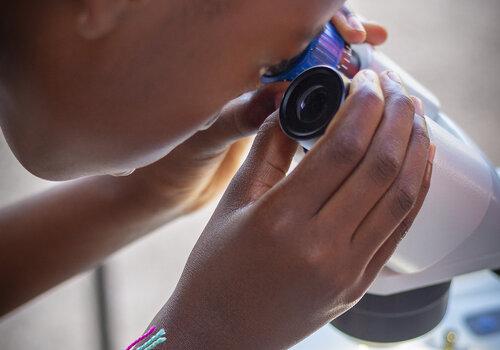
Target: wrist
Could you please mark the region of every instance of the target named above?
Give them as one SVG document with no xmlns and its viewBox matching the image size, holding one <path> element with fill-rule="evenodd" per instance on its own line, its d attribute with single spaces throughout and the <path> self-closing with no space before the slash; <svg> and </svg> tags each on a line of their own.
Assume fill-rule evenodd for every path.
<svg viewBox="0 0 500 350">
<path fill-rule="evenodd" d="M 187 191 L 183 191 L 179 189 L 170 188 L 164 184 L 138 172 L 126 177 L 113 178 L 116 184 L 121 197 L 138 204 L 151 213 L 154 213 L 168 221 L 172 220 L 178 217 L 189 213 L 189 208 L 193 200 Z"/>
<path fill-rule="evenodd" d="M 179 301 L 172 297 L 164 308 L 157 317 L 158 323 L 167 330 L 168 340 L 164 349 L 173 350 L 187 349 L 194 350 L 208 350 L 243 349 L 240 345 L 234 342 L 232 337 L 228 336 L 227 330 L 231 326 L 226 322 L 219 322 L 219 318 L 212 313 L 207 313 L 202 310 L 194 311 L 189 306 L 185 307 L 180 305 Z"/>
</svg>

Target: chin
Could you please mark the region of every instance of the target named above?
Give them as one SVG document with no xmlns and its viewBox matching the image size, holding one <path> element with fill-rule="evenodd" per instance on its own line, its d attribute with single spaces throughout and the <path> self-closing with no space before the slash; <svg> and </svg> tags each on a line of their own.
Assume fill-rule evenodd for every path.
<svg viewBox="0 0 500 350">
<path fill-rule="evenodd" d="M 15 153 L 18 160 L 27 171 L 39 178 L 50 181 L 65 181 L 72 180 L 89 175 L 93 175 L 89 169 L 85 170 L 81 168 L 77 168 L 73 165 L 69 164 L 63 164 L 47 157 L 42 157 L 35 159 L 31 157 L 21 156 Z"/>
<path fill-rule="evenodd" d="M 6 135 L 6 139 L 11 150 L 21 165 L 30 173 L 39 178 L 50 181 L 65 181 L 79 178 L 84 176 L 93 175 L 97 175 L 98 172 L 90 166 L 85 166 L 85 162 L 82 162 L 68 153 L 56 152 L 46 145 L 38 144 L 36 142 L 22 143 L 19 144 Z"/>
</svg>

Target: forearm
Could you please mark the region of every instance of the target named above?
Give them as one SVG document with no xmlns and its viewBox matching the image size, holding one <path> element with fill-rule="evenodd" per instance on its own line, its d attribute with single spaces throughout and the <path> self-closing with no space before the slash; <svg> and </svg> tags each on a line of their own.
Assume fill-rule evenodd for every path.
<svg viewBox="0 0 500 350">
<path fill-rule="evenodd" d="M 134 184 L 132 179 L 105 176 L 81 180 L 58 186 L 51 190 L 6 208 L 0 210 L 0 277 L 2 281 L 0 292 L 0 315 L 4 314 L 72 276 L 96 265 L 103 259 L 115 251 L 177 217 L 184 212 L 182 207 L 162 196 L 157 195 L 143 184 Z"/>
</svg>

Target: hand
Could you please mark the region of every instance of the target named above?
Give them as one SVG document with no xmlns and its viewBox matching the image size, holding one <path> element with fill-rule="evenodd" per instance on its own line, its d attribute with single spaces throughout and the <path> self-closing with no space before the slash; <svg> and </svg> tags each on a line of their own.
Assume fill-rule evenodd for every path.
<svg viewBox="0 0 500 350">
<path fill-rule="evenodd" d="M 133 186 L 147 184 L 147 192 L 163 198 L 167 206 L 179 208 L 182 215 L 195 210 L 206 203 L 225 188 L 241 163 L 241 157 L 248 148 L 249 141 L 248 137 L 254 134 L 263 122 L 276 108 L 276 104 L 286 87 L 286 84 L 272 84 L 264 87 L 257 91 L 243 95 L 227 104 L 215 117 L 215 123 L 206 130 L 200 131 L 159 161 L 147 167 L 138 170 L 130 176 Z"/>
<path fill-rule="evenodd" d="M 338 11 L 332 19 L 332 23 L 342 35 L 346 41 L 352 44 L 357 44 L 365 42 L 374 45 L 382 45 L 387 39 L 388 35 L 386 29 L 382 26 L 374 22 L 363 20 L 360 18 L 346 6 L 343 6 L 341 10 Z"/>
<path fill-rule="evenodd" d="M 365 293 L 410 226 L 422 204 L 430 184 L 432 165 L 432 151 L 424 119 L 414 113 L 423 113 L 419 101 L 408 96 L 398 77 L 392 73 L 384 73 L 379 77 L 371 71 L 363 71 L 354 78 L 350 95 L 324 136 L 290 175 L 285 176 L 297 146 L 280 131 L 275 115 L 266 120 L 255 141 L 249 156 L 230 186 L 192 253 L 176 290 L 157 322 L 169 330 L 170 349 L 283 349 L 289 347 L 352 307 Z"/>
<path fill-rule="evenodd" d="M 132 175 L 132 180 L 139 180 L 141 184 L 148 183 L 149 193 L 159 194 L 165 198 L 166 205 L 180 207 L 183 213 L 188 213 L 202 206 L 226 188 L 229 182 L 240 165 L 242 156 L 247 149 L 249 141 L 247 137 L 253 135 L 262 123 L 276 108 L 281 96 L 288 84 L 275 84 L 243 96 L 231 102 L 222 109 L 215 124 L 206 131 L 201 131 L 178 147 L 165 158 L 154 164 L 138 171 Z M 362 22 L 351 12 L 345 7 L 331 20 L 346 40 L 351 43 L 367 42 L 376 45 L 382 44 L 387 38 L 386 30 L 382 26 L 369 22 Z"/>
</svg>

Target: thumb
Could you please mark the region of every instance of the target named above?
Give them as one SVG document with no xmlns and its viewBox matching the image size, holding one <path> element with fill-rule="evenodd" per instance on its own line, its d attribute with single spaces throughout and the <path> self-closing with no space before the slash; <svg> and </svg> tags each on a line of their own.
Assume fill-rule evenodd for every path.
<svg viewBox="0 0 500 350">
<path fill-rule="evenodd" d="M 281 181 L 286 176 L 292 160 L 297 148 L 296 142 L 287 137 L 282 131 L 279 125 L 278 113 L 276 112 L 266 120 L 261 127 L 248 156 L 244 163 L 231 183 L 223 199 L 224 204 L 231 206 L 234 209 L 241 208 L 250 204 L 262 197 L 268 191 Z"/>
<path fill-rule="evenodd" d="M 255 133 L 259 128 L 267 117 L 277 109 L 277 103 L 281 102 L 281 98 L 288 83 L 278 83 L 264 86 L 257 91 L 245 94 L 225 105 L 216 117 L 216 121 L 211 127 L 204 131 L 199 132 L 195 137 L 196 144 L 203 145 L 202 152 L 206 152 L 217 153 L 222 151 L 230 145 L 239 140 Z"/>
</svg>

